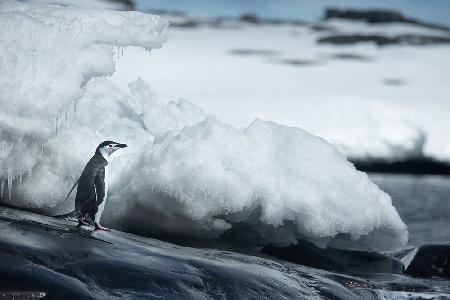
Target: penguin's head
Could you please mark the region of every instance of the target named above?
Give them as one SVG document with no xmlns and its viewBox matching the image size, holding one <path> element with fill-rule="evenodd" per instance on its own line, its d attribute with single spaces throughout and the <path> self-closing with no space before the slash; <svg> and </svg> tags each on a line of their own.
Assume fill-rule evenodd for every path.
<svg viewBox="0 0 450 300">
<path fill-rule="evenodd" d="M 112 141 L 104 141 L 97 147 L 96 154 L 97 152 L 99 153 L 107 159 L 112 153 L 119 149 L 127 147 L 127 146 L 128 145 L 119 143 Z"/>
</svg>

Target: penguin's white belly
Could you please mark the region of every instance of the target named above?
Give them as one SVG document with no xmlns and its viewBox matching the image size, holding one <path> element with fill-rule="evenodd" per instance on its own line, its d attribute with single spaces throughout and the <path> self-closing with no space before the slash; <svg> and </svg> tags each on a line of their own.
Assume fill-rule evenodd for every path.
<svg viewBox="0 0 450 300">
<path fill-rule="evenodd" d="M 105 207 L 107 197 L 108 189 L 108 168 L 106 165 L 105 170 L 105 175 L 104 179 L 105 189 L 105 194 L 104 198 L 102 202 L 99 206 L 97 212 L 95 216 L 95 222 L 98 224 L 100 224 L 100 220 Z"/>
<path fill-rule="evenodd" d="M 104 210 L 106 199 L 99 205 L 97 212 L 95 216 L 95 221 L 98 225 L 100 222 L 101 216 Z"/>
</svg>

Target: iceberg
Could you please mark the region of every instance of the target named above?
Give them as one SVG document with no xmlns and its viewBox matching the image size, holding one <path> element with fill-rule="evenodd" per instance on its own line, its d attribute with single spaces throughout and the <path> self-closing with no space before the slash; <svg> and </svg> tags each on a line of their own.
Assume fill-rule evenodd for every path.
<svg viewBox="0 0 450 300">
<path fill-rule="evenodd" d="M 399 248 L 407 243 L 408 233 L 389 196 L 372 183 L 365 173 L 359 172 L 334 146 L 302 129 L 257 119 L 244 128 L 236 128 L 203 111 L 200 107 L 185 99 L 165 102 L 153 93 L 149 85 L 139 78 L 128 84 L 128 90 L 121 89 L 105 77 L 114 71 L 114 48 L 132 46 L 150 49 L 160 47 L 166 38 L 167 22 L 156 16 L 139 13 L 52 6 L 35 6 L 9 1 L 0 5 L 0 39 L 7 41 L 0 46 L 0 68 L 3 72 L 0 78 L 0 102 L 3 108 L 0 118 L 1 148 L 0 152 L 1 202 L 50 215 L 68 212 L 74 205 L 73 196 L 66 201 L 65 197 L 99 142 L 110 138 L 130 145 L 127 151 L 116 156 L 110 164 L 110 192 L 104 216 L 106 224 L 115 228 L 146 235 L 185 239 L 227 239 L 252 246 L 296 244 L 301 238 L 321 247 L 384 250 Z"/>
</svg>

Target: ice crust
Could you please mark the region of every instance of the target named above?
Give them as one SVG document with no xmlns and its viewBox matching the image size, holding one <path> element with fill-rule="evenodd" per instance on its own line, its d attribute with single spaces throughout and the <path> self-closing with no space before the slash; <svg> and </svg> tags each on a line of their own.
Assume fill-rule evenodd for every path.
<svg viewBox="0 0 450 300">
<path fill-rule="evenodd" d="M 324 140 L 301 129 L 257 119 L 245 128 L 236 128 L 221 121 L 185 99 L 165 103 L 152 92 L 149 85 L 139 79 L 130 83 L 126 92 L 106 78 L 99 78 L 114 71 L 113 46 L 140 46 L 148 49 L 161 46 L 165 38 L 166 22 L 155 16 L 132 12 L 119 12 L 47 6 L 31 6 L 9 1 L 0 5 L 1 45 L 0 103 L 3 107 L 0 124 L 2 140 L 0 155 L 2 195 L 3 202 L 52 214 L 69 212 L 74 207 L 73 197 L 63 200 L 100 141 L 110 139 L 129 144 L 129 149 L 116 154 L 110 165 L 110 190 L 103 221 L 111 226 L 140 233 L 203 239 L 226 237 L 251 245 L 287 245 L 301 239 L 306 239 L 322 247 L 331 246 L 378 250 L 398 248 L 407 242 L 407 228 L 392 205 L 390 197 L 369 180 L 366 174 L 357 171 L 336 148 Z"/>
</svg>

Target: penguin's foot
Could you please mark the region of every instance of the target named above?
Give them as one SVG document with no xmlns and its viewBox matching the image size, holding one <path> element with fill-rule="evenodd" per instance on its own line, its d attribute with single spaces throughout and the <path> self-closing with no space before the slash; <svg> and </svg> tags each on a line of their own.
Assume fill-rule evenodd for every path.
<svg viewBox="0 0 450 300">
<path fill-rule="evenodd" d="M 95 230 L 98 230 L 111 231 L 111 229 L 104 227 L 97 223 L 95 223 Z"/>
<path fill-rule="evenodd" d="M 78 223 L 77 227 L 81 227 L 83 225 L 88 225 L 86 226 L 90 225 L 87 223 L 82 219 L 78 219 Z"/>
</svg>

